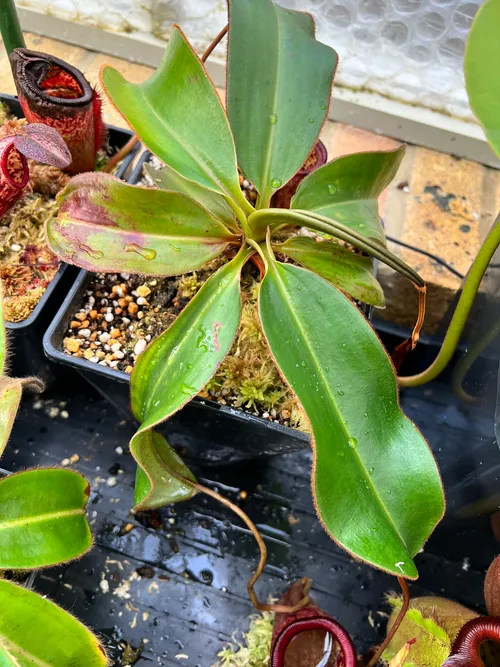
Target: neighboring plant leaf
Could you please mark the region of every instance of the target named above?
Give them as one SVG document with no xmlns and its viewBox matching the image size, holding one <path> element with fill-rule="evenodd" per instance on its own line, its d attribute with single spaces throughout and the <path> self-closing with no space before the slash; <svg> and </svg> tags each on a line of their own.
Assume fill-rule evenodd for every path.
<svg viewBox="0 0 500 667">
<path fill-rule="evenodd" d="M 138 464 L 134 494 L 134 511 L 151 509 L 192 498 L 197 492 L 195 488 L 177 477 L 173 473 L 178 473 L 184 478 L 196 481 L 194 476 L 163 436 L 151 429 L 139 432 L 133 439 L 131 443 L 131 453 Z"/>
<path fill-rule="evenodd" d="M 267 205 L 272 194 L 288 181 L 303 164 L 313 146 L 328 112 L 333 78 L 337 62 L 337 54 L 333 49 L 315 40 L 313 19 L 310 15 L 279 7 L 270 0 L 229 0 L 230 23 L 228 57 L 227 108 L 237 149 L 238 161 L 247 178 L 254 184 L 261 196 L 261 200 Z"/>
<path fill-rule="evenodd" d="M 88 550 L 92 543 L 91 533 L 85 514 L 85 509 L 89 494 L 89 485 L 86 479 L 78 473 L 70 470 L 56 469 L 38 469 L 19 473 L 0 480 L 0 569 L 29 569 L 49 566 L 68 561 L 80 556 Z"/>
<path fill-rule="evenodd" d="M 110 98 L 144 143 L 156 156 L 185 178 L 214 191 L 232 197 L 241 204 L 244 199 L 239 184 L 235 148 L 228 121 L 217 93 L 203 66 L 178 26 L 174 25 L 162 63 L 150 78 L 139 84 L 130 83 L 117 71 L 109 67 L 104 67 L 101 75 L 103 84 Z"/>
<path fill-rule="evenodd" d="M 413 667 L 417 665 L 425 667 L 440 667 L 450 653 L 452 642 L 446 631 L 434 620 L 428 616 L 423 615 L 421 610 L 417 608 L 410 608 L 406 614 L 399 628 L 383 654 L 383 658 L 388 661 L 393 660 L 409 640 L 416 638 L 417 641 L 413 645 L 408 659 L 403 663 L 403 667 Z M 401 602 L 398 598 L 389 601 L 395 609 L 389 621 L 388 628 L 392 627 L 397 613 L 401 607 Z"/>
<path fill-rule="evenodd" d="M 373 263 L 371 259 L 354 253 L 336 243 L 328 241 L 316 241 L 311 238 L 296 236 L 287 240 L 282 244 L 274 247 L 275 249 L 318 274 L 354 298 L 368 304 L 380 307 L 385 307 L 385 298 L 382 288 L 373 274 Z"/>
<path fill-rule="evenodd" d="M 396 380 L 390 361 L 376 335 L 356 307 L 330 284 L 307 270 L 269 258 L 267 272 L 260 289 L 259 310 L 264 332 L 278 365 L 303 407 L 310 422 L 314 447 L 313 491 L 317 510 L 322 523 L 333 539 L 355 556 L 395 575 L 417 578 L 417 570 L 412 559 L 422 546 L 443 514 L 444 500 L 438 469 L 424 438 L 399 407 Z"/>
<path fill-rule="evenodd" d="M 6 580 L 0 580 L 0 667 L 77 667 L 104 667 L 108 664 L 104 650 L 97 638 L 79 621 L 48 599 L 42 597 L 36 593 Z"/>
<path fill-rule="evenodd" d="M 31 123 L 23 128 L 23 134 L 15 135 L 13 139 L 15 147 L 26 157 L 34 160 L 40 163 L 54 166 L 63 169 L 71 163 L 72 157 L 70 152 L 65 142 L 56 129 L 45 124 L 39 123 Z"/>
<path fill-rule="evenodd" d="M 2 455 L 9 438 L 18 409 L 20 403 L 22 392 L 22 386 L 21 381 L 4 377 L 0 379 L 0 458 Z"/>
<path fill-rule="evenodd" d="M 370 238 L 374 239 L 385 245 L 386 241 L 380 221 L 377 199 L 395 176 L 405 152 L 405 147 L 401 146 L 398 150 L 383 152 L 370 152 L 358 153 L 338 158 L 311 173 L 301 183 L 291 203 L 291 209 L 301 209 L 313 211 L 343 224 Z"/>
<path fill-rule="evenodd" d="M 185 179 L 172 169 L 166 166 L 159 170 L 155 169 L 146 163 L 144 166 L 144 170 L 149 177 L 162 189 L 183 193 L 205 208 L 208 212 L 216 218 L 230 227 L 234 227 L 236 222 L 235 216 L 233 211 L 223 196 L 205 188 L 192 181 Z"/>
<path fill-rule="evenodd" d="M 58 196 L 59 208 L 58 217 L 48 222 L 47 237 L 52 250 L 63 260 L 91 271 L 124 272 L 169 276 L 182 274 L 196 269 L 222 252 L 234 235 L 195 201 L 180 193 L 129 185 L 108 174 L 100 173 L 86 173 L 73 178 Z"/>
<path fill-rule="evenodd" d="M 469 33 L 465 54 L 464 63 L 465 82 L 471 108 L 484 130 L 489 143 L 496 155 L 500 158 L 500 2 L 496 0 L 487 0 L 477 11 Z"/>
<path fill-rule="evenodd" d="M 141 424 L 140 431 L 150 428 L 162 421 L 178 410 L 201 390 L 213 375 L 231 347 L 240 319 L 241 308 L 240 279 L 241 268 L 252 251 L 243 250 L 230 262 L 222 267 L 206 281 L 200 290 L 167 330 L 147 347 L 138 359 L 131 377 L 131 404 L 133 414 Z"/>
</svg>

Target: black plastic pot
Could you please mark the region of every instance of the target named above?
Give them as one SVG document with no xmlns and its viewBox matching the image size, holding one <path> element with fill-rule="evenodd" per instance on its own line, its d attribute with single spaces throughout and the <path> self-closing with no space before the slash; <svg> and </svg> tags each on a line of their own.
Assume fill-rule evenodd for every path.
<svg viewBox="0 0 500 667">
<path fill-rule="evenodd" d="M 196 397 L 160 427 L 171 444 L 182 451 L 184 456 L 206 465 L 225 465 L 245 460 L 292 452 L 303 448 L 309 444 L 309 437 L 301 432 L 220 404 L 216 402 Z M 129 401 L 129 376 L 125 373 L 82 359 L 69 356 L 63 352 L 63 342 L 72 316 L 82 302 L 87 285 L 92 277 L 87 271 L 81 271 L 46 333 L 44 339 L 44 349 L 47 356 L 53 360 L 74 368 L 126 417 L 130 418 Z M 416 372 L 429 363 L 437 348 L 437 340 L 430 345 L 421 345 L 419 357 L 413 357 L 408 372 Z M 378 332 L 389 351 L 411 334 L 390 326 Z M 132 184 L 140 181 L 144 162 L 149 159 L 151 153 L 145 152 L 138 161 L 128 180 Z M 367 308 L 364 313 L 370 318 L 372 312 Z"/>
<path fill-rule="evenodd" d="M 35 375 L 49 381 L 52 375 L 51 365 L 43 352 L 42 337 L 62 301 L 78 274 L 78 269 L 62 263 L 57 272 L 34 310 L 29 317 L 18 323 L 5 322 L 5 326 L 9 334 L 10 346 L 9 365 L 11 374 L 15 376 L 30 376 Z M 113 126 L 108 126 L 109 132 L 109 144 L 115 153 L 129 140 L 133 133 Z M 12 113 L 19 117 L 24 116 L 17 97 L 0 94 L 0 101 L 8 105 Z M 117 174 L 120 178 L 127 170 L 136 153 L 136 148 L 125 159 L 118 170 Z"/>
</svg>

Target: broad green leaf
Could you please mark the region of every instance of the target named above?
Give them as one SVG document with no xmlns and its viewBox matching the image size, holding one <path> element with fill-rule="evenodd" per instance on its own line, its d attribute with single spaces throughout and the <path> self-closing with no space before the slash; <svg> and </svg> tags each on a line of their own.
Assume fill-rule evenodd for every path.
<svg viewBox="0 0 500 667">
<path fill-rule="evenodd" d="M 229 226 L 233 229 L 236 223 L 235 214 L 223 196 L 199 185 L 182 177 L 169 167 L 165 166 L 159 170 L 155 169 L 146 163 L 144 169 L 146 173 L 160 188 L 171 191 L 183 193 L 205 208 L 212 216 Z"/>
<path fill-rule="evenodd" d="M 4 377 L 0 379 L 0 458 L 2 455 L 9 438 L 18 409 L 20 403 L 22 392 L 22 386 L 21 381 Z"/>
<path fill-rule="evenodd" d="M 373 274 L 373 263 L 371 259 L 354 253 L 336 243 L 328 241 L 316 241 L 311 238 L 295 236 L 274 248 L 318 274 L 354 298 L 368 304 L 380 307 L 385 307 L 385 298 L 382 288 Z"/>
<path fill-rule="evenodd" d="M 134 495 L 134 511 L 151 509 L 186 500 L 194 496 L 197 492 L 193 486 L 176 476 L 176 474 L 195 482 L 195 477 L 163 436 L 152 429 L 140 432 L 133 439 L 131 443 L 131 453 L 138 464 Z"/>
<path fill-rule="evenodd" d="M 243 196 L 239 184 L 235 148 L 228 120 L 217 93 L 202 64 L 178 26 L 174 26 L 162 62 L 154 74 L 144 82 L 137 84 L 126 81 L 120 73 L 111 67 L 104 67 L 101 73 L 102 82 L 112 102 L 122 114 L 147 147 L 160 159 L 185 178 L 216 192 L 227 195 L 250 208 Z"/>
<path fill-rule="evenodd" d="M 380 221 L 377 199 L 394 177 L 404 156 L 405 146 L 393 151 L 357 153 L 338 158 L 309 174 L 300 184 L 296 193 L 292 199 L 291 208 L 313 211 L 353 229 L 366 236 L 374 239 L 385 245 L 386 241 Z"/>
<path fill-rule="evenodd" d="M 43 598 L 36 593 L 6 580 L 0 580 L 0 667 L 104 667 L 108 664 L 105 652 L 97 638 L 79 621 L 47 598 Z"/>
<path fill-rule="evenodd" d="M 58 196 L 59 208 L 58 216 L 47 223 L 47 237 L 52 250 L 63 260 L 91 271 L 126 272 L 165 276 L 178 275 L 198 268 L 221 253 L 234 236 L 226 227 L 201 206 L 185 195 L 180 193 L 129 185 L 110 175 L 102 173 L 85 173 L 73 178 Z"/>
<path fill-rule="evenodd" d="M 178 410 L 202 389 L 215 372 L 218 366 L 229 351 L 239 324 L 241 310 L 240 277 L 241 268 L 252 251 L 242 250 L 232 261 L 222 267 L 209 278 L 192 300 L 167 330 L 146 348 L 137 361 L 131 377 L 131 400 L 132 412 L 141 425 L 141 432 L 166 419 Z"/>
<path fill-rule="evenodd" d="M 262 202 L 267 205 L 272 194 L 290 179 L 303 164 L 313 146 L 328 112 L 333 78 L 337 62 L 337 54 L 333 49 L 315 40 L 313 18 L 307 14 L 279 7 L 270 0 L 229 0 L 230 24 L 228 54 L 227 108 L 241 168 L 260 193 Z"/>
<path fill-rule="evenodd" d="M 0 569 L 29 569 L 50 566 L 79 557 L 89 549 L 93 539 L 84 513 L 89 494 L 89 484 L 83 476 L 71 470 L 55 469 L 38 469 L 15 474 L 0 480 Z"/>
<path fill-rule="evenodd" d="M 438 469 L 424 438 L 399 407 L 396 380 L 389 358 L 372 329 L 355 306 L 331 285 L 311 272 L 293 265 L 279 263 L 270 258 L 260 292 L 259 310 L 264 332 L 274 358 L 302 405 L 310 422 L 314 446 L 313 492 L 320 520 L 333 539 L 356 557 L 395 575 L 417 578 L 417 570 L 412 559 L 422 546 L 443 514 L 444 502 Z"/>
<path fill-rule="evenodd" d="M 465 53 L 464 68 L 466 87 L 471 108 L 484 130 L 489 143 L 496 155 L 500 158 L 500 0 L 487 0 L 478 10 L 470 30 Z"/>
</svg>

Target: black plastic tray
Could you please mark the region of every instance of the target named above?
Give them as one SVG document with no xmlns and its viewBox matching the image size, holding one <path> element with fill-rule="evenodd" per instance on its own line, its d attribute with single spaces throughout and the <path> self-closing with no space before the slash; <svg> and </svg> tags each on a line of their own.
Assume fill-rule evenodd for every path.
<svg viewBox="0 0 500 667">
<path fill-rule="evenodd" d="M 52 366 L 43 352 L 42 339 L 44 333 L 56 312 L 61 300 L 67 293 L 78 273 L 78 269 L 63 263 L 60 267 L 34 310 L 29 317 L 18 323 L 5 322 L 5 326 L 9 333 L 10 345 L 10 358 L 9 363 L 11 375 L 28 376 L 35 375 L 42 378 L 47 382 L 52 378 L 53 372 Z M 118 150 L 134 135 L 131 131 L 122 129 L 112 126 L 108 126 L 109 134 L 109 144 L 114 151 Z M 19 117 L 25 117 L 16 96 L 0 94 L 0 101 L 8 105 L 12 113 Z M 116 175 L 122 177 L 128 168 L 136 153 L 137 148 L 125 158 Z"/>
</svg>

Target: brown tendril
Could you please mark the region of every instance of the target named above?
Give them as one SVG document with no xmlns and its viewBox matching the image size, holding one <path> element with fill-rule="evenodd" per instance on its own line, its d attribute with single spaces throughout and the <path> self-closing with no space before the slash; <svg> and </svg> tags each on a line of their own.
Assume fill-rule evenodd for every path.
<svg viewBox="0 0 500 667">
<path fill-rule="evenodd" d="M 248 593 L 252 603 L 257 610 L 262 611 L 280 613 L 294 613 L 308 604 L 310 600 L 308 593 L 296 606 L 289 606 L 277 604 L 261 603 L 258 599 L 254 587 L 256 582 L 261 575 L 266 565 L 267 553 L 267 548 L 257 528 L 245 512 L 239 507 L 226 498 L 209 488 L 182 477 L 176 473 L 177 476 L 196 488 L 199 491 L 210 496 L 223 504 L 237 514 L 244 522 L 252 533 L 260 549 L 260 556 L 259 563 L 256 570 L 248 582 L 247 587 Z"/>
<path fill-rule="evenodd" d="M 374 667 L 393 638 L 400 626 L 408 610 L 410 602 L 410 594 L 408 585 L 405 579 L 401 577 L 397 577 L 403 593 L 403 601 L 401 609 L 396 619 L 386 637 L 369 662 L 366 667 Z"/>
</svg>

